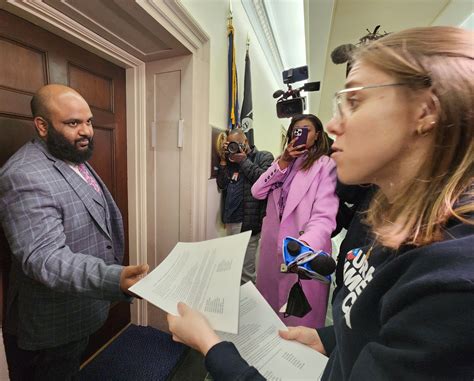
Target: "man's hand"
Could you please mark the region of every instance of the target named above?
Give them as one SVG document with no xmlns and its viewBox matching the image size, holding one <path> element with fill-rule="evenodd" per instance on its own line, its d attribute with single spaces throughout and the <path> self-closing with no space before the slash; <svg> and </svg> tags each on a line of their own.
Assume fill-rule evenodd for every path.
<svg viewBox="0 0 474 381">
<path fill-rule="evenodd" d="M 288 327 L 288 331 L 282 330 L 279 331 L 279 335 L 283 338 L 287 340 L 294 340 L 301 343 L 306 345 L 324 355 L 327 355 L 316 329 L 309 328 L 307 327 L 300 326 L 296 327 Z"/>
<path fill-rule="evenodd" d="M 148 264 L 143 265 L 129 266 L 124 266 L 120 278 L 120 287 L 121 291 L 129 295 L 134 296 L 136 295 L 127 290 L 136 283 L 147 274 L 149 268 Z"/>
<path fill-rule="evenodd" d="M 239 164 L 244 161 L 247 157 L 247 154 L 244 152 L 239 152 L 241 153 L 237 153 L 230 155 L 229 160 L 230 161 L 235 163 L 239 163 Z"/>
<path fill-rule="evenodd" d="M 167 318 L 169 326 L 174 341 L 183 343 L 199 351 L 204 355 L 216 344 L 220 342 L 221 340 L 210 326 L 206 318 L 199 312 L 181 302 L 177 304 L 179 316 L 175 316 L 168 313 Z"/>
</svg>

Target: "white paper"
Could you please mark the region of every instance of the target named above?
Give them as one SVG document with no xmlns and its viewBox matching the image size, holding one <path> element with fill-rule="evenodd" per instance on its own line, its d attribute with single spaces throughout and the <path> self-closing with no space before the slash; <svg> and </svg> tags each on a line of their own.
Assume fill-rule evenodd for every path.
<svg viewBox="0 0 474 381">
<path fill-rule="evenodd" d="M 269 381 L 291 380 L 318 380 L 323 372 L 327 362 L 328 358 L 320 353 L 298 342 L 284 340 L 278 335 L 278 330 L 286 329 L 286 327 L 253 284 L 249 282 L 241 287 L 240 302 L 239 334 L 233 334 L 218 332 L 222 340 L 233 342 L 241 355 L 249 364 L 257 369 Z"/>
<path fill-rule="evenodd" d="M 252 231 L 248 231 L 239 234 L 206 241 L 187 243 L 179 242 L 161 264 L 145 277 L 133 286 L 129 290 L 163 310 L 178 316 L 177 303 L 181 301 L 204 314 L 214 329 L 225 332 L 238 333 L 240 281 L 244 257 Z"/>
</svg>

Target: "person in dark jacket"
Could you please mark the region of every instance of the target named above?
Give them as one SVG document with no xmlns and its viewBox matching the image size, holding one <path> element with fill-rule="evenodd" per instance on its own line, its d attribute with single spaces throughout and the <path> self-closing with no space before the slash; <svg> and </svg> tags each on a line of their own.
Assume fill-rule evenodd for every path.
<svg viewBox="0 0 474 381">
<path fill-rule="evenodd" d="M 256 271 L 257 251 L 261 229 L 266 207 L 266 200 L 256 200 L 251 193 L 251 187 L 273 162 L 274 156 L 268 151 L 258 151 L 256 147 L 250 148 L 245 134 L 242 129 L 236 128 L 228 131 L 227 136 L 220 153 L 221 157 L 216 181 L 219 188 L 222 192 L 222 221 L 225 225 L 227 234 L 231 235 L 251 230 L 252 234 L 245 255 L 241 280 L 242 284 L 251 281 L 255 283 L 256 277 Z"/>
<path fill-rule="evenodd" d="M 472 380 L 474 375 L 474 251 L 474 131 L 472 107 L 474 99 L 472 32 L 454 27 L 429 27 L 410 29 L 389 35 L 358 50 L 344 89 L 335 94 L 335 114 L 327 129 L 336 136 L 332 156 L 336 162 L 339 180 L 347 184 L 376 184 L 380 189 L 373 195 L 365 220 L 373 238 L 371 244 L 350 250 L 345 257 L 343 284 L 333 303 L 333 326 L 317 329 L 295 327 L 279 333 L 283 338 L 300 342 L 330 357 L 321 380 Z M 262 376 L 242 359 L 232 343 L 222 342 L 199 312 L 179 303 L 180 316 L 168 315 L 169 326 L 175 340 L 191 345 L 206 355 L 206 367 L 215 378 L 229 380 L 263 380 Z"/>
</svg>

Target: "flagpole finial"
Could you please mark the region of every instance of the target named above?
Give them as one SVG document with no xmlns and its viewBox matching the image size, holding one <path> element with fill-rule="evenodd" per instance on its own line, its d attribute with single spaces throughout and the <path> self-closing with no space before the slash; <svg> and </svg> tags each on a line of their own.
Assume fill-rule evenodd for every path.
<svg viewBox="0 0 474 381">
<path fill-rule="evenodd" d="M 249 50 L 250 40 L 248 32 L 247 32 L 246 47 L 247 52 Z"/>
<path fill-rule="evenodd" d="M 232 9 L 232 0 L 229 0 L 229 11 L 227 19 L 227 27 L 229 31 L 233 29 L 232 20 L 233 20 Z"/>
</svg>

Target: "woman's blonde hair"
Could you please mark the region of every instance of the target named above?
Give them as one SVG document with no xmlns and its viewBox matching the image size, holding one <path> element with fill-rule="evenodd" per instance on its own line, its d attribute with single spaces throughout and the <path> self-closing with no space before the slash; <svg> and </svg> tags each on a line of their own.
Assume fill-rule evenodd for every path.
<svg viewBox="0 0 474 381">
<path fill-rule="evenodd" d="M 433 147 L 417 175 L 390 203 L 381 192 L 376 194 L 369 209 L 366 220 L 371 225 L 377 241 L 384 246 L 397 248 L 402 244 L 425 245 L 443 239 L 443 230 L 448 220 L 454 218 L 473 225 L 472 214 L 474 210 L 474 171 L 473 167 L 474 153 L 474 128 L 473 124 L 474 82 L 473 60 L 474 52 L 474 33 L 459 28 L 449 27 L 427 27 L 410 29 L 388 35 L 361 48 L 354 54 L 354 59 L 374 66 L 404 83 L 413 91 L 425 88 L 431 90 L 437 109 L 437 121 L 431 133 L 435 134 Z"/>
</svg>

